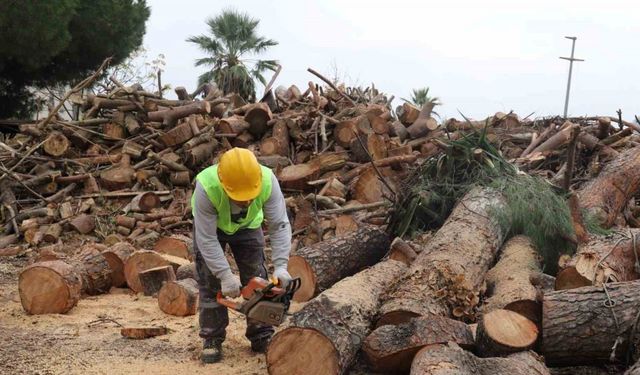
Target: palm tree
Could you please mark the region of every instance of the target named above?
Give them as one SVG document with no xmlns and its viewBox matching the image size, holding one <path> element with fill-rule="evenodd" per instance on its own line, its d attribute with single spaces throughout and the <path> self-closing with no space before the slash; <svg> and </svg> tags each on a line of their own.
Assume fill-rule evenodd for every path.
<svg viewBox="0 0 640 375">
<path fill-rule="evenodd" d="M 441 104 L 438 97 L 429 97 L 429 87 L 423 87 L 425 88 L 413 89 L 412 92 L 411 100 L 409 100 L 402 98 L 405 102 L 411 103 L 420 108 L 427 102 L 431 102 L 435 105 L 439 105 Z"/>
<path fill-rule="evenodd" d="M 209 30 L 209 35 L 192 36 L 186 40 L 196 44 L 208 56 L 196 60 L 195 66 L 207 66 L 211 68 L 199 76 L 198 85 L 214 81 L 225 94 L 234 92 L 246 99 L 251 101 L 255 100 L 255 79 L 266 85 L 266 81 L 262 74 L 266 69 L 276 71 L 277 61 L 273 60 L 263 60 L 246 58 L 266 51 L 270 47 L 279 44 L 274 40 L 255 35 L 259 20 L 251 18 L 248 14 L 230 10 L 224 10 L 220 15 L 206 20 Z"/>
</svg>

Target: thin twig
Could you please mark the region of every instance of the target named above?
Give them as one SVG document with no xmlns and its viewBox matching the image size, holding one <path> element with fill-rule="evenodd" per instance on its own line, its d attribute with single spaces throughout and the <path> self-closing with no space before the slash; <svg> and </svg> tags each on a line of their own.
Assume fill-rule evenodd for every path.
<svg viewBox="0 0 640 375">
<path fill-rule="evenodd" d="M 316 76 L 322 80 L 340 95 L 348 101 L 351 105 L 356 106 L 356 103 L 347 95 L 336 87 L 332 82 L 322 75 L 316 71 L 311 68 L 308 68 L 307 71 Z"/>
</svg>

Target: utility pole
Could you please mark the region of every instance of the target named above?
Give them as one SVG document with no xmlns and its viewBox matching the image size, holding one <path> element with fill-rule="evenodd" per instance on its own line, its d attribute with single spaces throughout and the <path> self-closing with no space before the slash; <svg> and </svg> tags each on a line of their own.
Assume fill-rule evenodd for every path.
<svg viewBox="0 0 640 375">
<path fill-rule="evenodd" d="M 572 40 L 572 44 L 571 57 L 560 57 L 560 59 L 564 59 L 570 61 L 569 72 L 567 86 L 565 102 L 564 109 L 564 118 L 568 117 L 567 116 L 570 91 L 572 74 L 573 61 L 585 61 L 581 59 L 574 58 L 575 44 L 577 37 L 564 36 L 568 39 Z"/>
</svg>

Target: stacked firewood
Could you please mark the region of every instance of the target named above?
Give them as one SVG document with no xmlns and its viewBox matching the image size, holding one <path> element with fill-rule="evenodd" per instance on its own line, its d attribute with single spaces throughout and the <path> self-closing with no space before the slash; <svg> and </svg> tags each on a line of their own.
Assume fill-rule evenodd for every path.
<svg viewBox="0 0 640 375">
<path fill-rule="evenodd" d="M 294 234 L 289 272 L 303 281 L 294 299 L 306 304 L 273 339 L 266 356 L 270 374 L 295 373 L 302 367 L 310 373 L 345 373 L 361 353 L 373 371 L 421 374 L 468 373 L 549 373 L 545 365 L 583 365 L 636 359 L 634 348 L 640 303 L 635 229 L 640 223 L 634 198 L 640 187 L 638 125 L 612 117 L 520 119 L 515 113 L 498 113 L 478 122 L 470 119 L 438 121 L 429 102 L 419 108 L 407 102 L 392 110 L 389 99 L 372 86 L 364 90 L 309 83 L 304 92 L 295 86 L 270 89 L 259 103 L 246 103 L 237 95 L 223 95 L 214 85 L 205 85 L 193 93 L 176 87 L 177 100 L 168 100 L 135 86 L 127 87 L 114 81 L 115 89 L 100 95 L 70 96 L 83 115 L 82 120 L 68 121 L 53 116 L 38 122 L 6 122 L 16 131 L 0 141 L 0 179 L 4 234 L 0 239 L 0 255 L 31 254 L 31 264 L 20 274 L 19 287 L 23 308 L 30 314 L 69 312 L 83 295 L 107 293 L 111 287 L 123 287 L 158 298 L 159 308 L 168 314 L 182 316 L 195 314 L 198 295 L 191 239 L 190 201 L 194 177 L 232 146 L 252 149 L 261 163 L 273 169 L 285 193 Z M 529 174 L 545 176 L 553 184 L 570 192 L 577 253 L 563 260 L 556 278 L 544 274 L 534 244 L 525 236 L 507 237 L 508 230 L 491 219 L 491 212 L 505 208 L 504 197 L 489 188 L 474 188 L 462 197 L 442 226 L 431 235 L 411 240 L 391 239 L 384 227 L 411 168 L 451 151 L 450 142 L 480 131 L 506 158 Z M 595 216 L 603 227 L 619 229 L 610 235 L 589 235 L 582 219 L 583 212 Z"/>
</svg>

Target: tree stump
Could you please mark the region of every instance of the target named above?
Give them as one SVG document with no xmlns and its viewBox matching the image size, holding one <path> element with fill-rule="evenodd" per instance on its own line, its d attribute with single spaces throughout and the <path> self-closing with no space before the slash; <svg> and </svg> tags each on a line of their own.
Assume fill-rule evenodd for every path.
<svg viewBox="0 0 640 375">
<path fill-rule="evenodd" d="M 328 288 L 336 282 L 378 262 L 386 253 L 389 248 L 389 239 L 386 233 L 374 226 L 363 226 L 351 235 L 320 242 L 297 250 L 296 255 L 292 255 L 289 260 L 288 269 L 293 278 L 300 277 L 302 284 L 294 296 L 295 301 L 307 301 L 312 298 L 318 293 Z"/>
<path fill-rule="evenodd" d="M 177 316 L 185 316 L 194 315 L 197 310 L 199 290 L 196 280 L 189 278 L 168 282 L 163 285 L 158 294 L 158 303 L 161 310 L 167 314 Z"/>
</svg>

